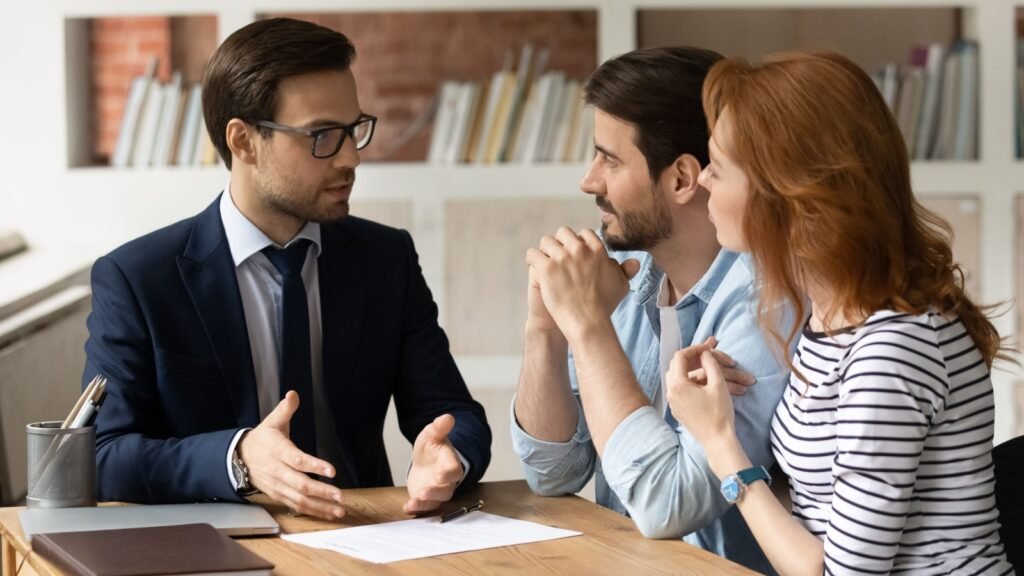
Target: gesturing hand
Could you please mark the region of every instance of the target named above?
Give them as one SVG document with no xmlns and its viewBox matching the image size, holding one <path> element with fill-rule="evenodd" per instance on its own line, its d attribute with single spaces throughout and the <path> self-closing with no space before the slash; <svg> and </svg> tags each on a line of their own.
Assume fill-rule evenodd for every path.
<svg viewBox="0 0 1024 576">
<path fill-rule="evenodd" d="M 526 260 L 539 287 L 544 305 L 559 328 L 566 334 L 591 320 L 609 317 L 628 290 L 628 280 L 640 269 L 637 260 L 630 260 L 621 265 L 608 256 L 604 245 L 593 230 L 583 229 L 578 235 L 569 227 L 560 227 L 554 236 L 543 236 L 538 247 L 527 250 Z"/>
<path fill-rule="evenodd" d="M 677 352 L 670 364 L 666 377 L 667 399 L 673 416 L 707 449 L 709 445 L 735 436 L 733 405 L 721 366 L 710 350 L 699 346 L 693 346 Z M 706 377 L 706 383 L 702 384 L 691 377 L 688 367 L 698 357 L 703 373 Z"/>
<path fill-rule="evenodd" d="M 438 417 L 421 431 L 414 444 L 412 455 L 412 465 L 408 474 L 407 489 L 410 496 L 403 509 L 406 514 L 413 514 L 433 510 L 450 499 L 463 476 L 463 468 L 460 458 L 448 439 L 448 435 L 454 427 L 455 421 L 453 416 L 446 414 Z"/>
<path fill-rule="evenodd" d="M 684 367 L 687 375 L 690 380 L 699 384 L 705 384 L 707 377 L 704 369 L 701 365 L 700 354 L 705 350 L 710 351 L 720 366 L 729 391 L 734 396 L 743 396 L 756 381 L 753 375 L 738 368 L 736 362 L 726 353 L 716 348 L 718 341 L 714 336 L 710 336 L 704 342 L 690 346 L 676 353 L 686 363 Z"/>
<path fill-rule="evenodd" d="M 245 435 L 239 444 L 239 454 L 249 470 L 250 482 L 252 486 L 296 512 L 329 520 L 342 517 L 345 513 L 343 495 L 340 489 L 329 484 L 311 479 L 306 473 L 312 473 L 327 477 L 333 477 L 335 473 L 333 466 L 298 449 L 289 438 L 290 420 L 299 406 L 299 395 L 294 391 L 289 391 L 277 406 L 260 424 Z"/>
</svg>

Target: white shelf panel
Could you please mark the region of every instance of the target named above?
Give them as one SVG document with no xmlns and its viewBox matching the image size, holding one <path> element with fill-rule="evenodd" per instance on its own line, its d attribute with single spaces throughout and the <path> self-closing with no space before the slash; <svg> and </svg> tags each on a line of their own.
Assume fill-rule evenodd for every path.
<svg viewBox="0 0 1024 576">
<path fill-rule="evenodd" d="M 404 200 L 529 197 L 536 198 L 578 198 L 581 194 L 578 185 L 587 169 L 587 164 L 481 165 L 460 165 L 448 166 L 417 163 L 367 163 L 358 167 L 353 198 L 377 201 Z M 229 173 L 222 167 L 194 168 L 115 169 L 99 167 L 69 169 L 68 174 L 69 187 L 86 191 L 89 197 L 123 197 L 126 202 L 133 202 L 135 198 L 144 197 L 150 200 L 165 195 L 173 195 L 172 201 L 195 197 L 207 198 L 224 187 L 228 180 Z"/>
<path fill-rule="evenodd" d="M 568 9 L 598 10 L 603 3 L 597 0 L 557 0 L 553 2 L 544 0 L 446 0 L 425 2 L 421 0 L 303 0 L 283 6 L 280 0 L 252 0 L 251 5 L 256 13 L 275 12 L 301 13 L 306 12 L 337 12 L 356 11 L 371 12 L 394 11 L 491 11 L 563 10 Z"/>
<path fill-rule="evenodd" d="M 422 163 L 366 163 L 357 168 L 356 197 L 377 200 L 414 200 L 425 196 L 456 199 L 487 197 L 576 198 L 580 193 L 578 186 L 588 168 L 587 164 L 552 164 L 434 165 Z M 228 172 L 221 167 L 195 168 L 112 169 L 104 167 L 68 169 L 69 183 L 76 188 L 88 190 L 89 195 L 148 190 L 147 195 L 163 193 L 208 194 L 210 190 L 222 188 L 228 179 Z M 911 168 L 912 183 L 916 192 L 923 195 L 946 195 L 981 192 L 988 167 L 978 162 L 914 162 Z M 1014 181 L 1019 181 L 1024 193 L 1024 163 L 1013 164 Z"/>
<path fill-rule="evenodd" d="M 779 0 L 636 0 L 630 3 L 637 9 L 678 9 L 682 10 L 701 9 L 779 9 L 783 10 L 804 9 L 862 9 L 885 8 L 926 8 L 959 7 L 969 8 L 976 7 L 982 0 L 791 0 L 787 1 Z"/>
<path fill-rule="evenodd" d="M 215 4 L 211 4 L 208 0 L 161 0 L 141 2 L 134 0 L 57 0 L 58 11 L 64 18 L 86 18 L 152 16 L 216 15 L 224 10 Z"/>
<path fill-rule="evenodd" d="M 374 164 L 360 166 L 357 171 L 356 197 L 363 195 L 374 200 L 391 198 L 402 199 L 415 199 L 424 196 L 445 199 L 528 197 L 539 198 L 578 198 L 581 193 L 578 186 L 588 168 L 585 164 L 494 165 L 490 166 L 467 165 L 457 166 L 438 166 L 414 163 L 410 164 Z"/>
<path fill-rule="evenodd" d="M 978 193 L 983 185 L 981 178 L 985 169 L 980 162 L 960 162 L 923 161 L 911 163 L 911 183 L 916 194 L 926 196 L 956 195 L 966 193 Z"/>
<path fill-rule="evenodd" d="M 249 0 L 230 2 L 230 9 L 248 9 L 255 13 L 272 12 L 417 11 L 514 10 L 550 10 L 579 9 L 598 10 L 609 6 L 604 0 L 441 0 L 425 2 L 421 0 L 303 0 L 285 5 L 279 0 Z M 709 0 L 616 0 L 619 7 L 636 10 L 659 8 L 700 9 L 744 8 L 765 9 L 903 8 L 976 7 L 982 0 Z M 134 0 L 58 0 L 58 11 L 68 17 L 83 16 L 200 13 L 224 10 L 201 0 L 153 0 L 145 2 Z"/>
</svg>

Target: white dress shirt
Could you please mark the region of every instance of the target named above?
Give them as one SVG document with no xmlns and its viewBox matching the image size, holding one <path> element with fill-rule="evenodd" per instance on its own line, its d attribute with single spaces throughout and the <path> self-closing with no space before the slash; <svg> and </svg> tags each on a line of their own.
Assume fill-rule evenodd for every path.
<svg viewBox="0 0 1024 576">
<path fill-rule="evenodd" d="M 281 399 L 279 375 L 280 352 L 277 335 L 282 307 L 282 276 L 261 250 L 269 246 L 282 249 L 240 212 L 230 196 L 230 182 L 221 197 L 219 210 L 234 264 L 247 328 L 257 389 L 260 420 L 264 419 L 274 409 Z M 311 246 L 301 273 L 306 289 L 309 314 L 313 399 L 300 399 L 300 401 L 314 401 L 316 406 L 325 406 L 322 396 L 323 381 L 321 313 L 317 259 L 321 251 L 321 234 L 319 223 L 308 222 L 289 243 L 302 239 L 311 240 Z M 227 455 L 227 470 L 233 486 L 237 484 L 231 469 L 231 457 L 242 434 L 246 429 L 239 432 L 231 442 Z M 318 423 L 317 427 L 318 447 L 320 444 L 320 430 L 324 423 Z"/>
<path fill-rule="evenodd" d="M 665 388 L 665 378 L 670 364 L 676 352 L 682 348 L 681 334 L 676 303 L 671 302 L 671 289 L 668 283 L 668 278 L 666 274 L 662 279 L 657 297 L 657 307 L 659 311 L 660 323 L 659 369 L 661 376 L 661 384 L 657 389 L 653 404 L 658 414 L 664 416 L 667 408 L 667 398 Z"/>
</svg>

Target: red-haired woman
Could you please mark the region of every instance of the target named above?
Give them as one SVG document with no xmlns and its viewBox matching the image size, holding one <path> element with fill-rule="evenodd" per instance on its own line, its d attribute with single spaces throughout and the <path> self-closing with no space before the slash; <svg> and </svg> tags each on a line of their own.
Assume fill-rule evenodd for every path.
<svg viewBox="0 0 1024 576">
<path fill-rule="evenodd" d="M 723 481 L 723 494 L 736 504 L 774 567 L 782 574 L 823 573 L 1012 574 L 999 537 L 991 455 L 994 411 L 990 371 L 994 358 L 1003 356 L 1000 337 L 984 313 L 964 292 L 962 270 L 952 261 L 949 225 L 916 202 L 911 188 L 908 157 L 898 126 L 867 74 L 840 55 L 795 53 L 772 56 L 757 67 L 740 60 L 721 61 L 711 70 L 704 87 L 704 106 L 712 130 L 710 163 L 700 178 L 710 193 L 710 215 L 723 248 L 751 252 L 761 286 L 760 312 L 764 318 L 786 301 L 809 322 L 785 335 L 772 331 L 773 322 L 762 323 L 784 350 L 798 337 L 791 381 L 772 422 L 772 444 L 777 459 L 791 481 L 792 515 L 772 496 L 763 470 L 753 469 L 734 434 L 732 403 L 715 358 L 699 346 L 678 352 L 668 375 L 668 398 L 673 415 L 704 445 L 712 469 Z"/>
</svg>

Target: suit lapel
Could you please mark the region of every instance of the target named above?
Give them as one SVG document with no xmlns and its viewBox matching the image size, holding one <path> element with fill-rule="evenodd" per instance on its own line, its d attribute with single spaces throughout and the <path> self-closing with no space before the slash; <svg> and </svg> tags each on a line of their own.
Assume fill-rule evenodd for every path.
<svg viewBox="0 0 1024 576">
<path fill-rule="evenodd" d="M 347 388 L 352 385 L 355 356 L 359 346 L 366 300 L 366 284 L 362 282 L 353 282 L 351 277 L 364 268 L 361 252 L 352 246 L 358 242 L 340 225 L 321 225 L 322 249 L 318 262 L 318 270 L 321 306 L 321 321 L 324 395 L 329 404 L 337 435 L 339 448 L 348 474 L 353 486 L 360 486 L 354 459 L 353 445 L 357 439 L 347 432 L 347 420 L 344 416 L 357 414 L 359 410 L 346 409 Z"/>
<path fill-rule="evenodd" d="M 210 206 L 196 217 L 191 235 L 184 252 L 177 262 L 181 277 L 200 318 L 215 354 L 239 426 L 256 426 L 260 420 L 256 384 L 247 328 L 233 261 L 220 216 L 219 197 Z"/>
</svg>

